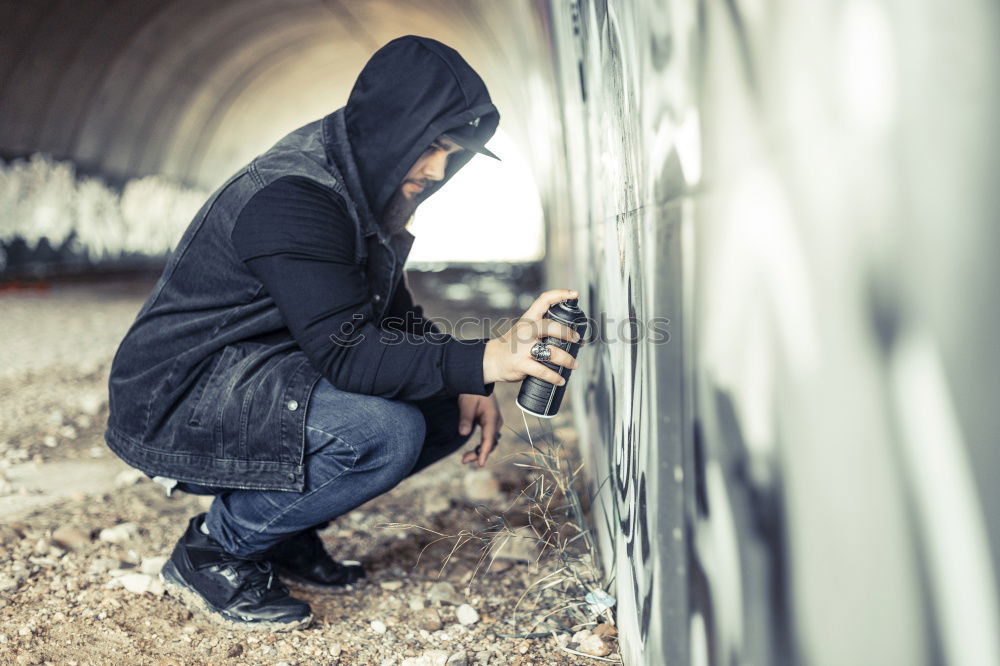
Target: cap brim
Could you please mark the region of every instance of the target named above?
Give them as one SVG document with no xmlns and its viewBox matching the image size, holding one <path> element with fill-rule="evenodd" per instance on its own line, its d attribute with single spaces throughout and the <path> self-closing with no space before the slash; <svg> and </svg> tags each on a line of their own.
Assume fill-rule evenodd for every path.
<svg viewBox="0 0 1000 666">
<path fill-rule="evenodd" d="M 483 146 L 467 138 L 453 135 L 454 134 L 444 133 L 445 138 L 446 137 L 463 148 L 472 152 L 479 153 L 497 160 L 502 161 L 498 156 Z"/>
</svg>

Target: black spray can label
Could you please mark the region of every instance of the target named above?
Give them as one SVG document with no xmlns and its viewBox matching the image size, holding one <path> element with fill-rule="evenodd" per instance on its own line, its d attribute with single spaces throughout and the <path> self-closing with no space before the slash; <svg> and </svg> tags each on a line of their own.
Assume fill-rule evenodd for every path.
<svg viewBox="0 0 1000 666">
<path fill-rule="evenodd" d="M 571 370 L 550 362 L 540 361 L 544 365 L 560 374 L 567 382 L 564 386 L 557 386 L 543 380 L 530 376 L 524 379 L 517 398 L 517 404 L 524 412 L 549 419 L 558 412 L 570 376 Z M 588 324 L 586 315 L 578 308 L 577 299 L 568 299 L 550 307 L 545 316 L 568 326 L 580 335 L 581 340 L 586 338 Z M 575 358 L 580 348 L 580 344 L 552 337 L 544 337 L 541 342 L 550 346 L 563 349 Z"/>
</svg>

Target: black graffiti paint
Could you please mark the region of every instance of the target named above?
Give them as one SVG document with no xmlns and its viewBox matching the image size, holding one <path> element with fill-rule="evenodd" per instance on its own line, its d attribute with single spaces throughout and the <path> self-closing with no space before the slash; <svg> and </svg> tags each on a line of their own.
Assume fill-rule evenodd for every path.
<svg viewBox="0 0 1000 666">
<path fill-rule="evenodd" d="M 609 449 L 610 462 L 616 489 L 615 513 L 625 544 L 625 555 L 630 562 L 632 591 L 638 605 L 636 609 L 640 626 L 640 638 L 644 641 L 648 633 L 651 610 L 654 577 L 647 506 L 647 492 L 644 472 L 640 474 L 644 457 L 643 443 L 639 433 L 645 423 L 643 409 L 646 388 L 637 375 L 640 347 L 638 334 L 629 337 L 629 368 L 625 389 L 630 401 L 630 415 L 617 413 L 614 386 L 614 376 L 612 375 L 612 402 L 607 418 L 612 430 L 615 423 L 619 427 L 621 447 L 617 454 Z M 630 325 L 634 326 L 638 320 L 631 277 L 627 279 L 628 311 Z"/>
</svg>

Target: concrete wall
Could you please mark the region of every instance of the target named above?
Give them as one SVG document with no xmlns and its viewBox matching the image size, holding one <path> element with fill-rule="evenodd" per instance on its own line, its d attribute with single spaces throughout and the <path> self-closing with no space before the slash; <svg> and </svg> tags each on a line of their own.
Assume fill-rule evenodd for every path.
<svg viewBox="0 0 1000 666">
<path fill-rule="evenodd" d="M 568 169 L 552 232 L 571 268 L 557 269 L 585 291 L 584 308 L 609 317 L 607 338 L 589 347 L 573 388 L 585 440 L 607 575 L 616 594 L 626 663 L 1000 664 L 997 562 L 1000 555 L 1000 494 L 995 483 L 1000 420 L 991 406 L 1000 391 L 1000 354 L 990 334 L 1000 322 L 997 213 L 998 113 L 998 17 L 995 3 L 964 1 L 944 9 L 931 2 L 649 2 L 581 0 L 549 3 L 549 29 L 556 47 Z M 669 342 L 649 337 L 656 317 L 669 318 Z"/>
</svg>

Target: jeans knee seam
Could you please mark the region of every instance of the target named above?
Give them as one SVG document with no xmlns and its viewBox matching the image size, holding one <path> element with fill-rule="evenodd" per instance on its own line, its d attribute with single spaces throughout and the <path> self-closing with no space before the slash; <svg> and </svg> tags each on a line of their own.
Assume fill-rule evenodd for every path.
<svg viewBox="0 0 1000 666">
<path fill-rule="evenodd" d="M 345 441 L 354 453 L 354 458 L 350 466 L 328 480 L 318 487 L 304 494 L 300 497 L 277 513 L 260 528 L 249 533 L 252 535 L 257 535 L 263 532 L 281 517 L 312 495 L 322 490 L 345 474 L 356 465 L 358 456 L 354 447 Z M 237 535 L 236 539 L 241 545 L 245 545 L 245 539 Z"/>
</svg>

